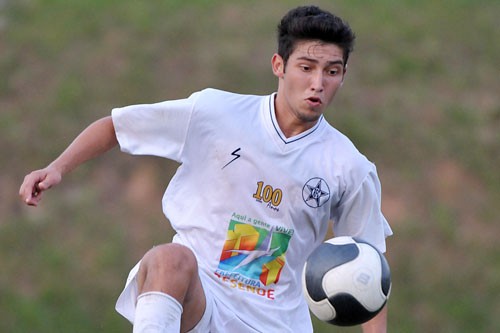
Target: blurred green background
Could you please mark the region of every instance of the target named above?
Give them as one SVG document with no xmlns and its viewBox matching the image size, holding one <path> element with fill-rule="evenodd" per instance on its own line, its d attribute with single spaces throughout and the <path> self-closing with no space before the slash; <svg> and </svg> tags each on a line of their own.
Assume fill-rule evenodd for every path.
<svg viewBox="0 0 500 333">
<path fill-rule="evenodd" d="M 46 193 L 40 208 L 24 207 L 16 195 L 25 173 L 44 166 L 59 154 L 84 127 L 117 106 L 181 98 L 208 86 L 244 93 L 267 94 L 275 90 L 276 82 L 270 70 L 270 59 L 275 50 L 275 27 L 284 12 L 303 1 L 253 1 L 13 0 L 0 3 L 0 213 L 0 332 L 131 332 L 131 325 L 114 311 L 114 304 L 130 269 L 152 245 L 170 241 L 172 231 L 161 212 L 160 201 L 163 190 L 176 167 L 175 163 L 150 157 L 132 157 L 115 150 L 69 174 L 58 188 Z M 345 18 L 357 33 L 357 44 L 351 59 L 346 83 L 327 115 L 330 122 L 352 138 L 361 151 L 377 164 L 383 187 L 383 209 L 396 235 L 388 240 L 388 254 L 393 276 L 393 290 L 389 306 L 389 331 L 394 332 L 500 332 L 500 250 L 497 241 L 500 231 L 500 2 L 496 0 L 399 0 L 361 1 L 314 1 Z M 359 328 L 338 328 L 315 321 L 316 332 L 360 332 Z"/>
</svg>

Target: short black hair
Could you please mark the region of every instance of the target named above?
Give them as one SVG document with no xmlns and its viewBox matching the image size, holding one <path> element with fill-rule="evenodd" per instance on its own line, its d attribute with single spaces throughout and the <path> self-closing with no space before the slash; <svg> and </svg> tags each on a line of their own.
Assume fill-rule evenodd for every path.
<svg viewBox="0 0 500 333">
<path fill-rule="evenodd" d="M 294 50 L 297 42 L 308 40 L 317 40 L 322 42 L 335 44 L 343 50 L 344 67 L 346 65 L 350 54 L 353 50 L 355 35 L 347 23 L 337 16 L 316 6 L 301 6 L 291 10 L 283 17 L 278 26 L 278 53 L 283 59 L 285 64 Z"/>
</svg>

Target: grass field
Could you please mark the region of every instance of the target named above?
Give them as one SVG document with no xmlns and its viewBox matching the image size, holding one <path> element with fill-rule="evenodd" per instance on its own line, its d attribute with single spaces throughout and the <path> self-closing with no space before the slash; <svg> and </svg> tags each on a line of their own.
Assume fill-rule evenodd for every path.
<svg viewBox="0 0 500 333">
<path fill-rule="evenodd" d="M 303 1 L 214 1 L 50 0 L 4 0 L 0 2 L 0 213 L 0 332 L 129 332 L 132 327 L 114 311 L 114 303 L 130 268 L 150 246 L 171 240 L 171 231 L 161 212 L 160 197 L 176 167 L 174 163 L 148 157 L 135 158 L 115 151 L 76 170 L 35 209 L 22 206 L 16 194 L 26 172 L 46 165 L 90 122 L 109 113 L 112 107 L 183 97 L 207 86 L 246 93 L 267 94 L 275 90 L 276 82 L 270 70 L 270 59 L 275 50 L 275 26 L 285 11 Z M 392 268 L 393 289 L 389 307 L 390 332 L 500 332 L 500 248 L 496 243 L 500 230 L 500 24 L 500 2 L 493 0 L 393 1 L 315 1 L 347 19 L 357 34 L 357 43 L 349 65 L 347 81 L 326 117 L 350 138 L 377 165 L 383 188 L 383 209 L 396 234 L 388 242 L 388 258 Z M 360 332 L 359 328 L 339 329 L 315 321 L 316 332 Z"/>
</svg>

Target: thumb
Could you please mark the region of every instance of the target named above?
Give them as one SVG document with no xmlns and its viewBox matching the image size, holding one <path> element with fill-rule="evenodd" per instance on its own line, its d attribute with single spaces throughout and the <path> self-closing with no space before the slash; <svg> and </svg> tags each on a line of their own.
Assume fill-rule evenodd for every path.
<svg viewBox="0 0 500 333">
<path fill-rule="evenodd" d="M 50 188 L 51 187 L 48 183 L 47 180 L 45 180 L 40 182 L 36 184 L 35 183 L 35 188 L 37 191 L 38 192 L 44 191 Z"/>
<path fill-rule="evenodd" d="M 49 189 L 53 186 L 59 183 L 61 179 L 61 177 L 57 175 L 52 174 L 48 174 L 47 176 L 36 185 L 37 186 L 37 190 L 42 191 L 48 190 Z"/>
</svg>

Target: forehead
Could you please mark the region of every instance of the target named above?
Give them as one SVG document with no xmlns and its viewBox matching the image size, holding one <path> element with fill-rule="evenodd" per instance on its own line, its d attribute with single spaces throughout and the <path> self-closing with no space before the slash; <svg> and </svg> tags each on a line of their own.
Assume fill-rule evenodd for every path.
<svg viewBox="0 0 500 333">
<path fill-rule="evenodd" d="M 304 58 L 316 61 L 334 62 L 338 62 L 340 59 L 343 63 L 343 49 L 335 44 L 331 43 L 327 43 L 320 41 L 316 41 L 301 41 L 297 42 L 293 51 L 290 56 L 290 59 L 304 59 Z"/>
</svg>

